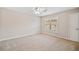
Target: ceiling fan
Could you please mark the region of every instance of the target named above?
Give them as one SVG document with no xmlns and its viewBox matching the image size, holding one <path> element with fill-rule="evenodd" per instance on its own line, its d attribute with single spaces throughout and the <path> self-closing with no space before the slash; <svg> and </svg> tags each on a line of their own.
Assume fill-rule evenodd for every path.
<svg viewBox="0 0 79 59">
<path fill-rule="evenodd" d="M 34 9 L 33 7 L 33 12 L 35 15 L 39 15 L 44 13 L 47 12 L 47 9 L 42 7 L 35 7 Z"/>
</svg>

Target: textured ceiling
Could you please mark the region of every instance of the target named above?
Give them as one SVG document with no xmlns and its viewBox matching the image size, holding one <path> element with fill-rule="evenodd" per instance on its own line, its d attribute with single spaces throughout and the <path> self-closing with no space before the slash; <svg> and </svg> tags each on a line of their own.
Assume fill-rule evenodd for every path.
<svg viewBox="0 0 79 59">
<path fill-rule="evenodd" d="M 43 16 L 48 15 L 59 12 L 71 9 L 74 9 L 76 7 L 41 7 L 47 9 L 47 11 L 46 12 L 39 15 L 37 16 Z M 6 9 L 13 10 L 18 12 L 31 14 L 34 15 L 33 12 L 33 7 L 6 7 Z"/>
</svg>

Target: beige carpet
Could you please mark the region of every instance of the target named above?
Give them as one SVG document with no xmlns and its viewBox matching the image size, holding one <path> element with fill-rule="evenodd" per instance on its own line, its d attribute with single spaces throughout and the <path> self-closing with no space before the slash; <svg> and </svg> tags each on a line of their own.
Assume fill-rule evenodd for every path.
<svg viewBox="0 0 79 59">
<path fill-rule="evenodd" d="M 36 35 L 30 36 L 26 37 L 28 36 L 25 37 L 8 40 L 2 41 L 0 43 L 0 51 L 66 51 L 79 50 L 79 43 L 65 40 L 64 39 L 60 39 L 55 37 L 52 37 L 47 35 L 41 34 Z"/>
</svg>

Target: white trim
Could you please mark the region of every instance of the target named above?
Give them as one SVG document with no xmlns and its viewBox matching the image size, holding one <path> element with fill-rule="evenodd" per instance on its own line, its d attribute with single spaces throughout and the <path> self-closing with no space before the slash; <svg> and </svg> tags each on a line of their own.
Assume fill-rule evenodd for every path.
<svg viewBox="0 0 79 59">
<path fill-rule="evenodd" d="M 31 34 L 26 34 L 18 36 L 11 37 L 5 38 L 0 39 L 0 41 L 11 40 L 11 39 L 20 38 L 26 36 L 30 36 L 39 34 L 41 33 L 35 33 Z"/>
</svg>

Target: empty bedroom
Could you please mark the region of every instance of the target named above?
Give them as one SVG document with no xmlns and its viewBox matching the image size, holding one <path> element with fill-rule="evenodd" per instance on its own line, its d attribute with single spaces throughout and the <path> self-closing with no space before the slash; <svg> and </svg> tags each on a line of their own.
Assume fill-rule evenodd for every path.
<svg viewBox="0 0 79 59">
<path fill-rule="evenodd" d="M 79 51 L 79 8 L 77 7 L 0 7 L 0 51 Z"/>
</svg>

